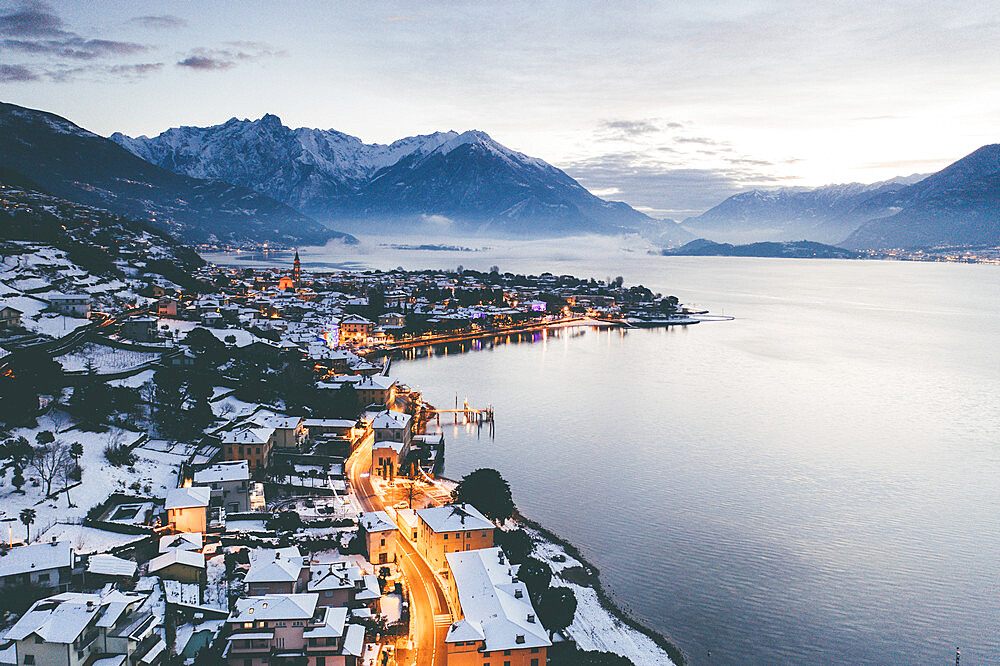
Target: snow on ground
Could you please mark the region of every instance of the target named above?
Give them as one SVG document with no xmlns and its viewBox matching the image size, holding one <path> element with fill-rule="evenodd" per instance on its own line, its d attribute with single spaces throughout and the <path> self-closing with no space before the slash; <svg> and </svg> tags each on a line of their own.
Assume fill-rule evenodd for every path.
<svg viewBox="0 0 1000 666">
<path fill-rule="evenodd" d="M 562 547 L 543 538 L 537 531 L 526 528 L 526 530 L 535 542 L 532 554 L 535 558 L 548 563 L 554 573 L 557 573 L 567 568 L 577 566 L 581 566 L 581 563 L 567 555 Z"/>
<path fill-rule="evenodd" d="M 621 622 L 602 607 L 595 590 L 559 580 L 558 585 L 571 589 L 575 595 L 578 603 L 574 620 L 568 631 L 581 650 L 596 650 L 612 652 L 628 658 L 635 664 L 644 666 L 669 665 L 673 663 L 662 649 L 647 636 Z"/>
<path fill-rule="evenodd" d="M 107 531 L 75 524 L 56 523 L 37 537 L 43 542 L 48 541 L 54 537 L 59 541 L 69 541 L 73 546 L 77 554 L 85 554 L 108 551 L 113 548 L 143 539 L 144 535 L 133 535 Z"/>
<path fill-rule="evenodd" d="M 255 403 L 249 403 L 238 399 L 232 396 L 228 396 L 217 401 L 210 403 L 213 412 L 217 418 L 233 419 L 246 416 L 258 409 L 259 405 Z"/>
<path fill-rule="evenodd" d="M 108 386 L 116 387 L 138 389 L 147 381 L 152 381 L 156 370 L 149 369 L 132 376 L 121 379 L 112 380 L 107 382 Z"/>
<path fill-rule="evenodd" d="M 115 492 L 143 494 L 143 490 L 138 491 L 129 487 L 138 482 L 141 487 L 150 486 L 150 495 L 164 497 L 167 488 L 176 486 L 176 466 L 181 457 L 175 456 L 169 460 L 151 459 L 140 446 L 136 449 L 137 461 L 132 467 L 113 467 L 104 456 L 104 449 L 109 443 L 128 444 L 139 438 L 140 433 L 114 428 L 104 433 L 87 432 L 69 428 L 71 421 L 61 412 L 56 411 L 40 418 L 35 428 L 20 428 L 13 431 L 13 436 L 23 436 L 34 446 L 36 433 L 45 430 L 56 432 L 57 442 L 68 444 L 78 442 L 84 447 L 80 462 L 83 471 L 82 482 L 70 488 L 69 495 L 74 506 L 69 506 L 64 493 L 52 499 L 44 498 L 44 484 L 33 469 L 25 469 L 24 475 L 27 482 L 23 488 L 24 494 L 17 493 L 10 480 L 13 471 L 9 470 L 0 475 L 0 518 L 17 517 L 23 508 L 34 508 L 37 517 L 31 529 L 32 539 L 58 521 L 81 521 L 91 507 L 106 500 L 109 495 Z M 16 520 L 13 524 L 14 539 L 23 539 L 26 535 L 24 525 Z M 63 485 L 57 481 L 52 486 L 53 492 L 63 489 Z"/>
<path fill-rule="evenodd" d="M 255 533 L 263 533 L 268 531 L 263 520 L 238 520 L 226 519 L 226 533 L 248 532 Z"/>
<path fill-rule="evenodd" d="M 400 621 L 401 617 L 401 613 L 402 599 L 401 595 L 394 593 L 390 593 L 382 596 L 379 603 L 379 612 L 385 617 L 388 624 L 393 624 Z"/>
<path fill-rule="evenodd" d="M 22 318 L 22 324 L 24 328 L 30 331 L 55 338 L 59 338 L 68 335 L 77 329 L 92 323 L 88 320 L 70 317 L 63 315 L 46 313 L 39 315 L 36 319 Z"/>
<path fill-rule="evenodd" d="M 88 343 L 71 352 L 56 358 L 65 371 L 81 371 L 86 370 L 88 361 L 97 373 L 106 374 L 132 369 L 160 358 L 160 354 L 155 352 L 146 352 L 122 349 L 92 343 Z"/>
</svg>

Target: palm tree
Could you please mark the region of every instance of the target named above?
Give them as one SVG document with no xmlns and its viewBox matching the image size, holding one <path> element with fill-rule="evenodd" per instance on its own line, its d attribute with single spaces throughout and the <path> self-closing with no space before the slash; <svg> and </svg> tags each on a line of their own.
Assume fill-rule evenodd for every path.
<svg viewBox="0 0 1000 666">
<path fill-rule="evenodd" d="M 30 542 L 30 525 L 35 521 L 36 511 L 31 508 L 26 508 L 21 511 L 19 516 L 21 521 L 26 527 L 27 535 L 26 542 Z"/>
</svg>

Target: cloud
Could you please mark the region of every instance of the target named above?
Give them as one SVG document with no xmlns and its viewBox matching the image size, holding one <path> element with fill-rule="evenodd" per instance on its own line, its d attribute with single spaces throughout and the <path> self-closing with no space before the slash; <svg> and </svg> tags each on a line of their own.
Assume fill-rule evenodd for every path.
<svg viewBox="0 0 1000 666">
<path fill-rule="evenodd" d="M 264 42 L 241 41 L 225 42 L 229 48 L 220 49 L 200 48 L 193 49 L 188 55 L 177 62 L 177 66 L 198 70 L 206 71 L 228 69 L 235 66 L 241 62 L 251 62 L 264 58 L 282 56 L 286 54 L 285 50 L 275 49 Z"/>
<path fill-rule="evenodd" d="M 152 29 L 166 30 L 183 28 L 189 25 L 185 19 L 174 15 L 148 15 L 132 18 L 129 23 Z"/>
<path fill-rule="evenodd" d="M 138 43 L 99 39 L 87 39 L 73 35 L 62 39 L 30 41 L 26 40 L 3 40 L 0 44 L 0 48 L 32 54 L 51 55 L 72 59 L 89 60 L 118 56 L 129 55 L 148 50 L 147 46 Z"/>
<path fill-rule="evenodd" d="M 149 63 L 141 63 L 111 66 L 107 71 L 111 74 L 134 78 L 144 76 L 152 72 L 160 70 L 164 67 L 164 63 L 160 62 L 153 62 Z"/>
<path fill-rule="evenodd" d="M 639 140 L 671 130 L 679 129 L 685 126 L 681 123 L 667 120 L 655 119 L 614 119 L 602 121 L 595 131 L 597 141 L 620 141 Z"/>
<path fill-rule="evenodd" d="M 26 0 L 18 4 L 17 9 L 11 12 L 0 14 L 0 34 L 25 37 L 47 37 L 67 34 L 63 29 L 63 21 L 52 10 L 47 4 L 39 1 Z"/>
<path fill-rule="evenodd" d="M 0 64 L 0 82 L 17 82 L 34 81 L 40 78 L 34 71 L 23 65 L 10 65 Z"/>
<path fill-rule="evenodd" d="M 179 66 L 197 70 L 216 70 L 225 69 L 233 67 L 236 63 L 230 60 L 225 60 L 205 55 L 192 55 L 177 62 L 178 67 Z"/>
</svg>

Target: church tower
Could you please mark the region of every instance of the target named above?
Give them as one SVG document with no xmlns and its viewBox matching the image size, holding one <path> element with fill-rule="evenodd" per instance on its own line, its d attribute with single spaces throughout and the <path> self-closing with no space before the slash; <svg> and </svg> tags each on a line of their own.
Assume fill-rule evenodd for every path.
<svg viewBox="0 0 1000 666">
<path fill-rule="evenodd" d="M 299 255 L 296 249 L 293 265 L 293 277 L 294 285 L 297 289 L 300 287 L 301 273 L 301 269 Z"/>
</svg>

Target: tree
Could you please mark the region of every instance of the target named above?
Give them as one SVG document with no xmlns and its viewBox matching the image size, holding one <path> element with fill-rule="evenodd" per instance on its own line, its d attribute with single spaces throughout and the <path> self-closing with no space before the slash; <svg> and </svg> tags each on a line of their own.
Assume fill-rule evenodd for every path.
<svg viewBox="0 0 1000 666">
<path fill-rule="evenodd" d="M 572 624 L 577 606 L 577 601 L 573 592 L 569 588 L 561 587 L 552 587 L 545 590 L 541 595 L 538 607 L 538 611 L 543 625 L 548 629 L 550 637 L 555 633 L 563 631 Z"/>
<path fill-rule="evenodd" d="M 533 542 L 529 534 L 522 529 L 507 531 L 498 529 L 494 531 L 494 536 L 495 544 L 501 547 L 511 561 L 517 563 L 525 561 L 529 556 L 533 548 Z"/>
<path fill-rule="evenodd" d="M 83 453 L 83 448 L 81 442 L 73 442 L 70 447 L 69 451 L 74 460 L 74 464 L 79 467 L 79 460 Z"/>
<path fill-rule="evenodd" d="M 281 511 L 270 520 L 268 521 L 267 526 L 268 530 L 281 531 L 294 531 L 300 529 L 303 524 L 302 520 L 297 512 L 290 510 Z"/>
<path fill-rule="evenodd" d="M 26 542 L 30 542 L 30 525 L 34 523 L 36 516 L 36 511 L 31 508 L 25 508 L 20 512 L 19 517 L 21 521 L 26 527 Z"/>
<path fill-rule="evenodd" d="M 35 437 L 36 443 L 42 446 L 46 446 L 53 443 L 55 441 L 55 437 L 52 431 L 44 430 L 38 432 Z"/>
<path fill-rule="evenodd" d="M 52 483 L 60 475 L 63 468 L 71 465 L 71 459 L 66 446 L 59 443 L 54 443 L 49 445 L 38 447 L 35 451 L 30 464 L 31 468 L 42 478 L 46 488 L 45 493 L 47 497 L 51 495 Z"/>
<path fill-rule="evenodd" d="M 0 473 L 5 473 L 8 469 L 12 469 L 12 483 L 15 487 L 17 492 L 23 494 L 22 488 L 25 483 L 23 472 L 35 451 L 24 437 L 7 439 L 0 447 L 0 459 L 6 461 L 0 469 Z"/>
<path fill-rule="evenodd" d="M 491 520 L 501 522 L 505 521 L 513 515 L 515 509 L 509 485 L 496 469 L 482 468 L 469 473 L 461 480 L 452 493 L 452 501 L 456 503 L 469 503 Z"/>
<path fill-rule="evenodd" d="M 528 557 L 520 566 L 517 576 L 519 580 L 523 582 L 528 589 L 529 594 L 533 600 L 538 600 L 544 592 L 548 589 L 552 576 L 551 567 L 546 563 L 536 559 Z"/>
</svg>

